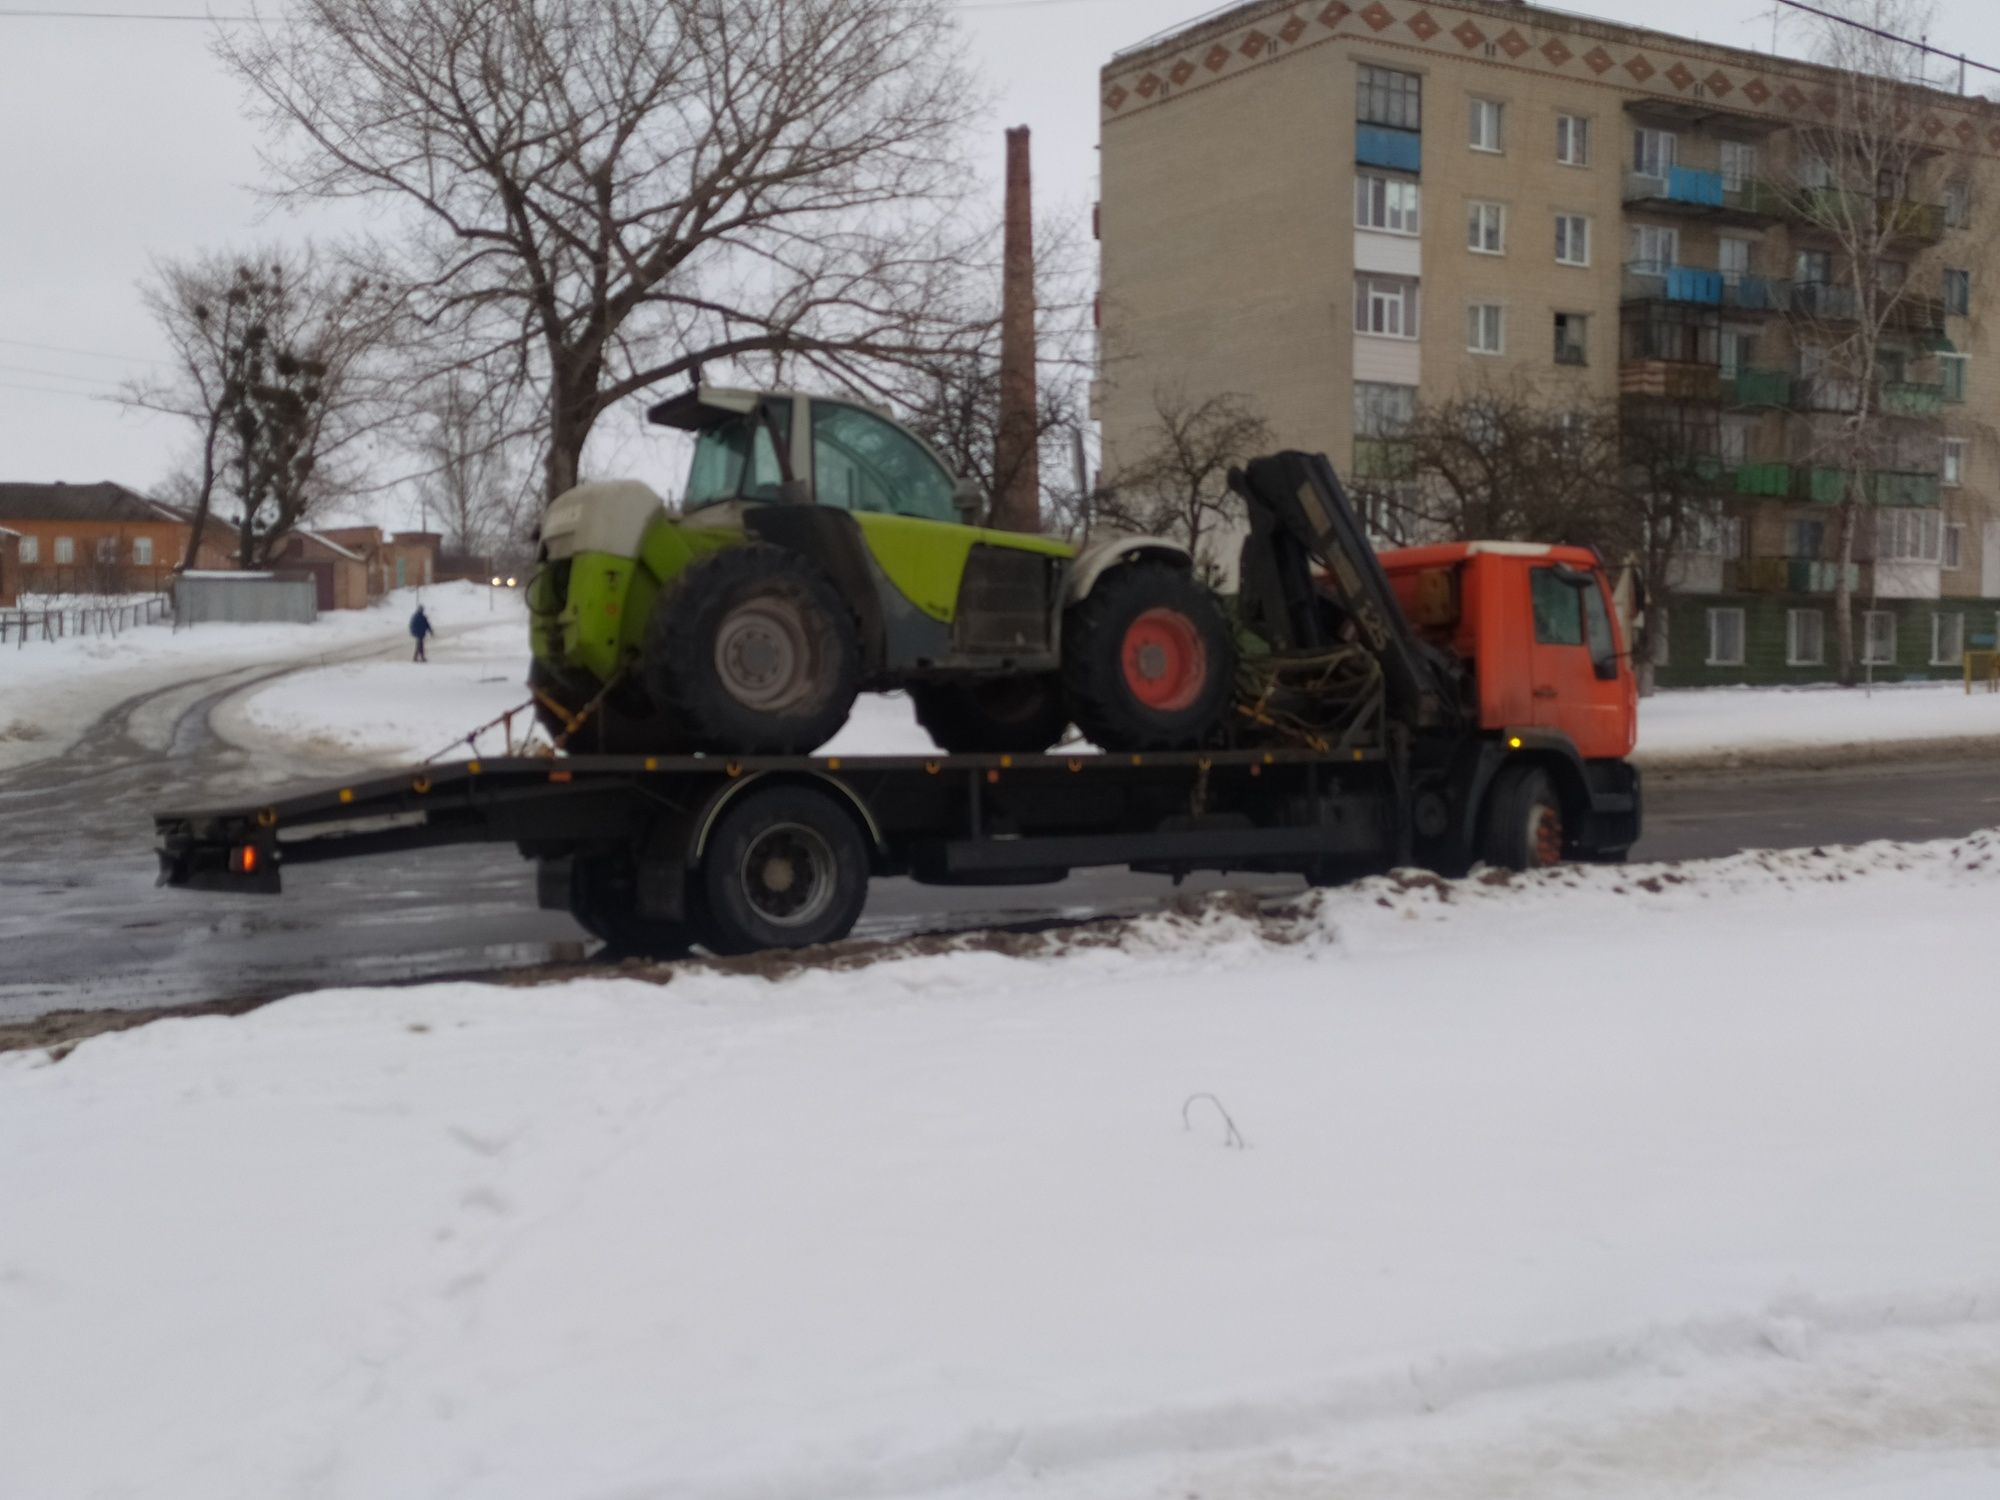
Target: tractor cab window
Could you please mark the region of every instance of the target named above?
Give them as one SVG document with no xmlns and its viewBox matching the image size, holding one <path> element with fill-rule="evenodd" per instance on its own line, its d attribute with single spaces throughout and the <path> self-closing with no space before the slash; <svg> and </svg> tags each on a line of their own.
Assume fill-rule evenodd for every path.
<svg viewBox="0 0 2000 1500">
<path fill-rule="evenodd" d="M 738 499 L 776 501 L 782 498 L 783 472 L 773 431 L 789 435 L 790 402 L 776 400 L 757 413 L 731 417 L 699 433 L 683 505 L 687 509 Z"/>
<path fill-rule="evenodd" d="M 957 521 L 953 480 L 939 462 L 915 439 L 889 421 L 859 408 L 828 402 L 814 402 L 812 420 L 815 495 L 819 504 L 855 512 L 887 513 L 945 522 Z"/>
<path fill-rule="evenodd" d="M 1531 570 L 1531 594 L 1536 643 L 1545 645 L 1580 646 L 1585 645 L 1584 609 L 1583 590 L 1563 581 L 1556 568 L 1542 567 Z"/>
</svg>

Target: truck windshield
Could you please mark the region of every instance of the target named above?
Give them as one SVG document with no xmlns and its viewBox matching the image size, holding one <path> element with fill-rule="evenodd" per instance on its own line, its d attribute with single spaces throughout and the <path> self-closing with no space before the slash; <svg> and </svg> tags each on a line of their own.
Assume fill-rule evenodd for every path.
<svg viewBox="0 0 2000 1500">
<path fill-rule="evenodd" d="M 687 510 L 738 498 L 775 501 L 781 498 L 782 471 L 769 422 L 759 413 L 730 417 L 698 434 L 683 504 Z M 774 404 L 773 418 L 781 430 L 789 430 L 789 402 Z"/>
</svg>

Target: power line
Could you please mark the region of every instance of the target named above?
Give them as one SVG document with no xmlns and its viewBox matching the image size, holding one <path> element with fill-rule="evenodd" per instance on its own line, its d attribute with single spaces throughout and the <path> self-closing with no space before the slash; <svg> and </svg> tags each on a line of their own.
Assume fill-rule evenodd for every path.
<svg viewBox="0 0 2000 1500">
<path fill-rule="evenodd" d="M 139 363 L 159 365 L 167 365 L 173 362 L 154 358 L 112 353 L 107 351 L 90 350 L 0 337 L 0 345 L 43 352 L 114 361 L 125 364 Z"/>
<path fill-rule="evenodd" d="M 116 382 L 100 377 L 73 374 L 68 372 L 0 363 L 0 370 L 13 374 L 21 374 L 81 382 L 115 388 Z"/>
<path fill-rule="evenodd" d="M 1930 45 L 1927 40 L 1912 40 L 1883 29 L 1849 18 L 1808 3 L 1804 0 L 1776 0 L 1777 4 L 1852 28 L 1862 32 L 1932 56 L 1941 57 L 1984 72 L 2000 74 L 2000 68 L 1971 60 L 1963 53 L 1955 53 Z"/>
</svg>

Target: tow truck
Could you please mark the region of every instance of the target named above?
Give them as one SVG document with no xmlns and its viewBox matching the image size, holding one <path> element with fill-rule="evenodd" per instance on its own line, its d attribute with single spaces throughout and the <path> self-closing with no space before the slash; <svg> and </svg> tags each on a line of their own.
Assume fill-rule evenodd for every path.
<svg viewBox="0 0 2000 1500">
<path fill-rule="evenodd" d="M 873 878 L 900 876 L 939 886 L 1036 886 L 1094 866 L 1179 876 L 1199 871 L 1291 872 L 1322 885 L 1409 866 L 1457 877 L 1479 863 L 1515 870 L 1624 858 L 1642 831 L 1641 777 L 1628 758 L 1636 740 L 1637 691 L 1602 559 L 1587 548 L 1463 541 L 1377 553 L 1325 457 L 1288 451 L 1252 461 L 1229 477 L 1249 516 L 1237 605 L 1244 638 L 1230 722 L 1214 743 L 1186 751 L 882 756 L 568 753 L 431 764 L 266 801 L 156 814 L 161 882 L 193 890 L 277 894 L 292 867 L 456 844 L 506 845 L 537 864 L 539 898 L 620 952 L 671 958 L 698 948 L 724 955 L 834 943 L 852 931 Z"/>
</svg>

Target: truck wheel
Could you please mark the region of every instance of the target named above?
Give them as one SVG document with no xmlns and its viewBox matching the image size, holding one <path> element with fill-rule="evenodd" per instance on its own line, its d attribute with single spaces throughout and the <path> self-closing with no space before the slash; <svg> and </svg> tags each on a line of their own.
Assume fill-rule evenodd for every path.
<svg viewBox="0 0 2000 1500">
<path fill-rule="evenodd" d="M 1227 623 L 1212 597 L 1186 569 L 1163 561 L 1141 560 L 1115 567 L 1065 615 L 1062 674 L 1070 713 L 1087 738 L 1108 751 L 1134 751 L 1191 748 L 1207 740 L 1222 724 L 1234 692 L 1235 646 Z"/>
<path fill-rule="evenodd" d="M 799 554 L 759 543 L 726 548 L 691 564 L 657 604 L 648 627 L 642 676 L 660 722 L 677 747 L 757 754 L 805 754 L 820 747 L 845 724 L 858 689 L 861 666 L 854 616 L 821 571 Z"/>
<path fill-rule="evenodd" d="M 909 691 L 918 721 L 940 749 L 948 753 L 1041 753 L 1060 741 L 1070 726 L 1060 678 L 1052 674 L 910 684 Z"/>
<path fill-rule="evenodd" d="M 613 955 L 675 960 L 687 956 L 695 938 L 686 923 L 665 921 L 639 914 L 636 872 L 629 853 L 622 851 L 576 856 L 571 869 L 569 903 L 572 916 L 585 931 L 604 942 Z"/>
<path fill-rule="evenodd" d="M 810 787 L 787 785 L 752 791 L 727 810 L 711 834 L 695 882 L 700 894 L 699 942 L 717 955 L 739 955 L 770 949 L 796 949 L 837 941 L 849 935 L 865 904 L 870 868 L 869 848 L 861 830 L 847 809 Z"/>
<path fill-rule="evenodd" d="M 1561 802 L 1546 771 L 1534 766 L 1517 764 L 1502 768 L 1488 794 L 1479 855 L 1489 866 L 1517 871 L 1550 868 L 1563 862 L 1566 835 Z"/>
</svg>

